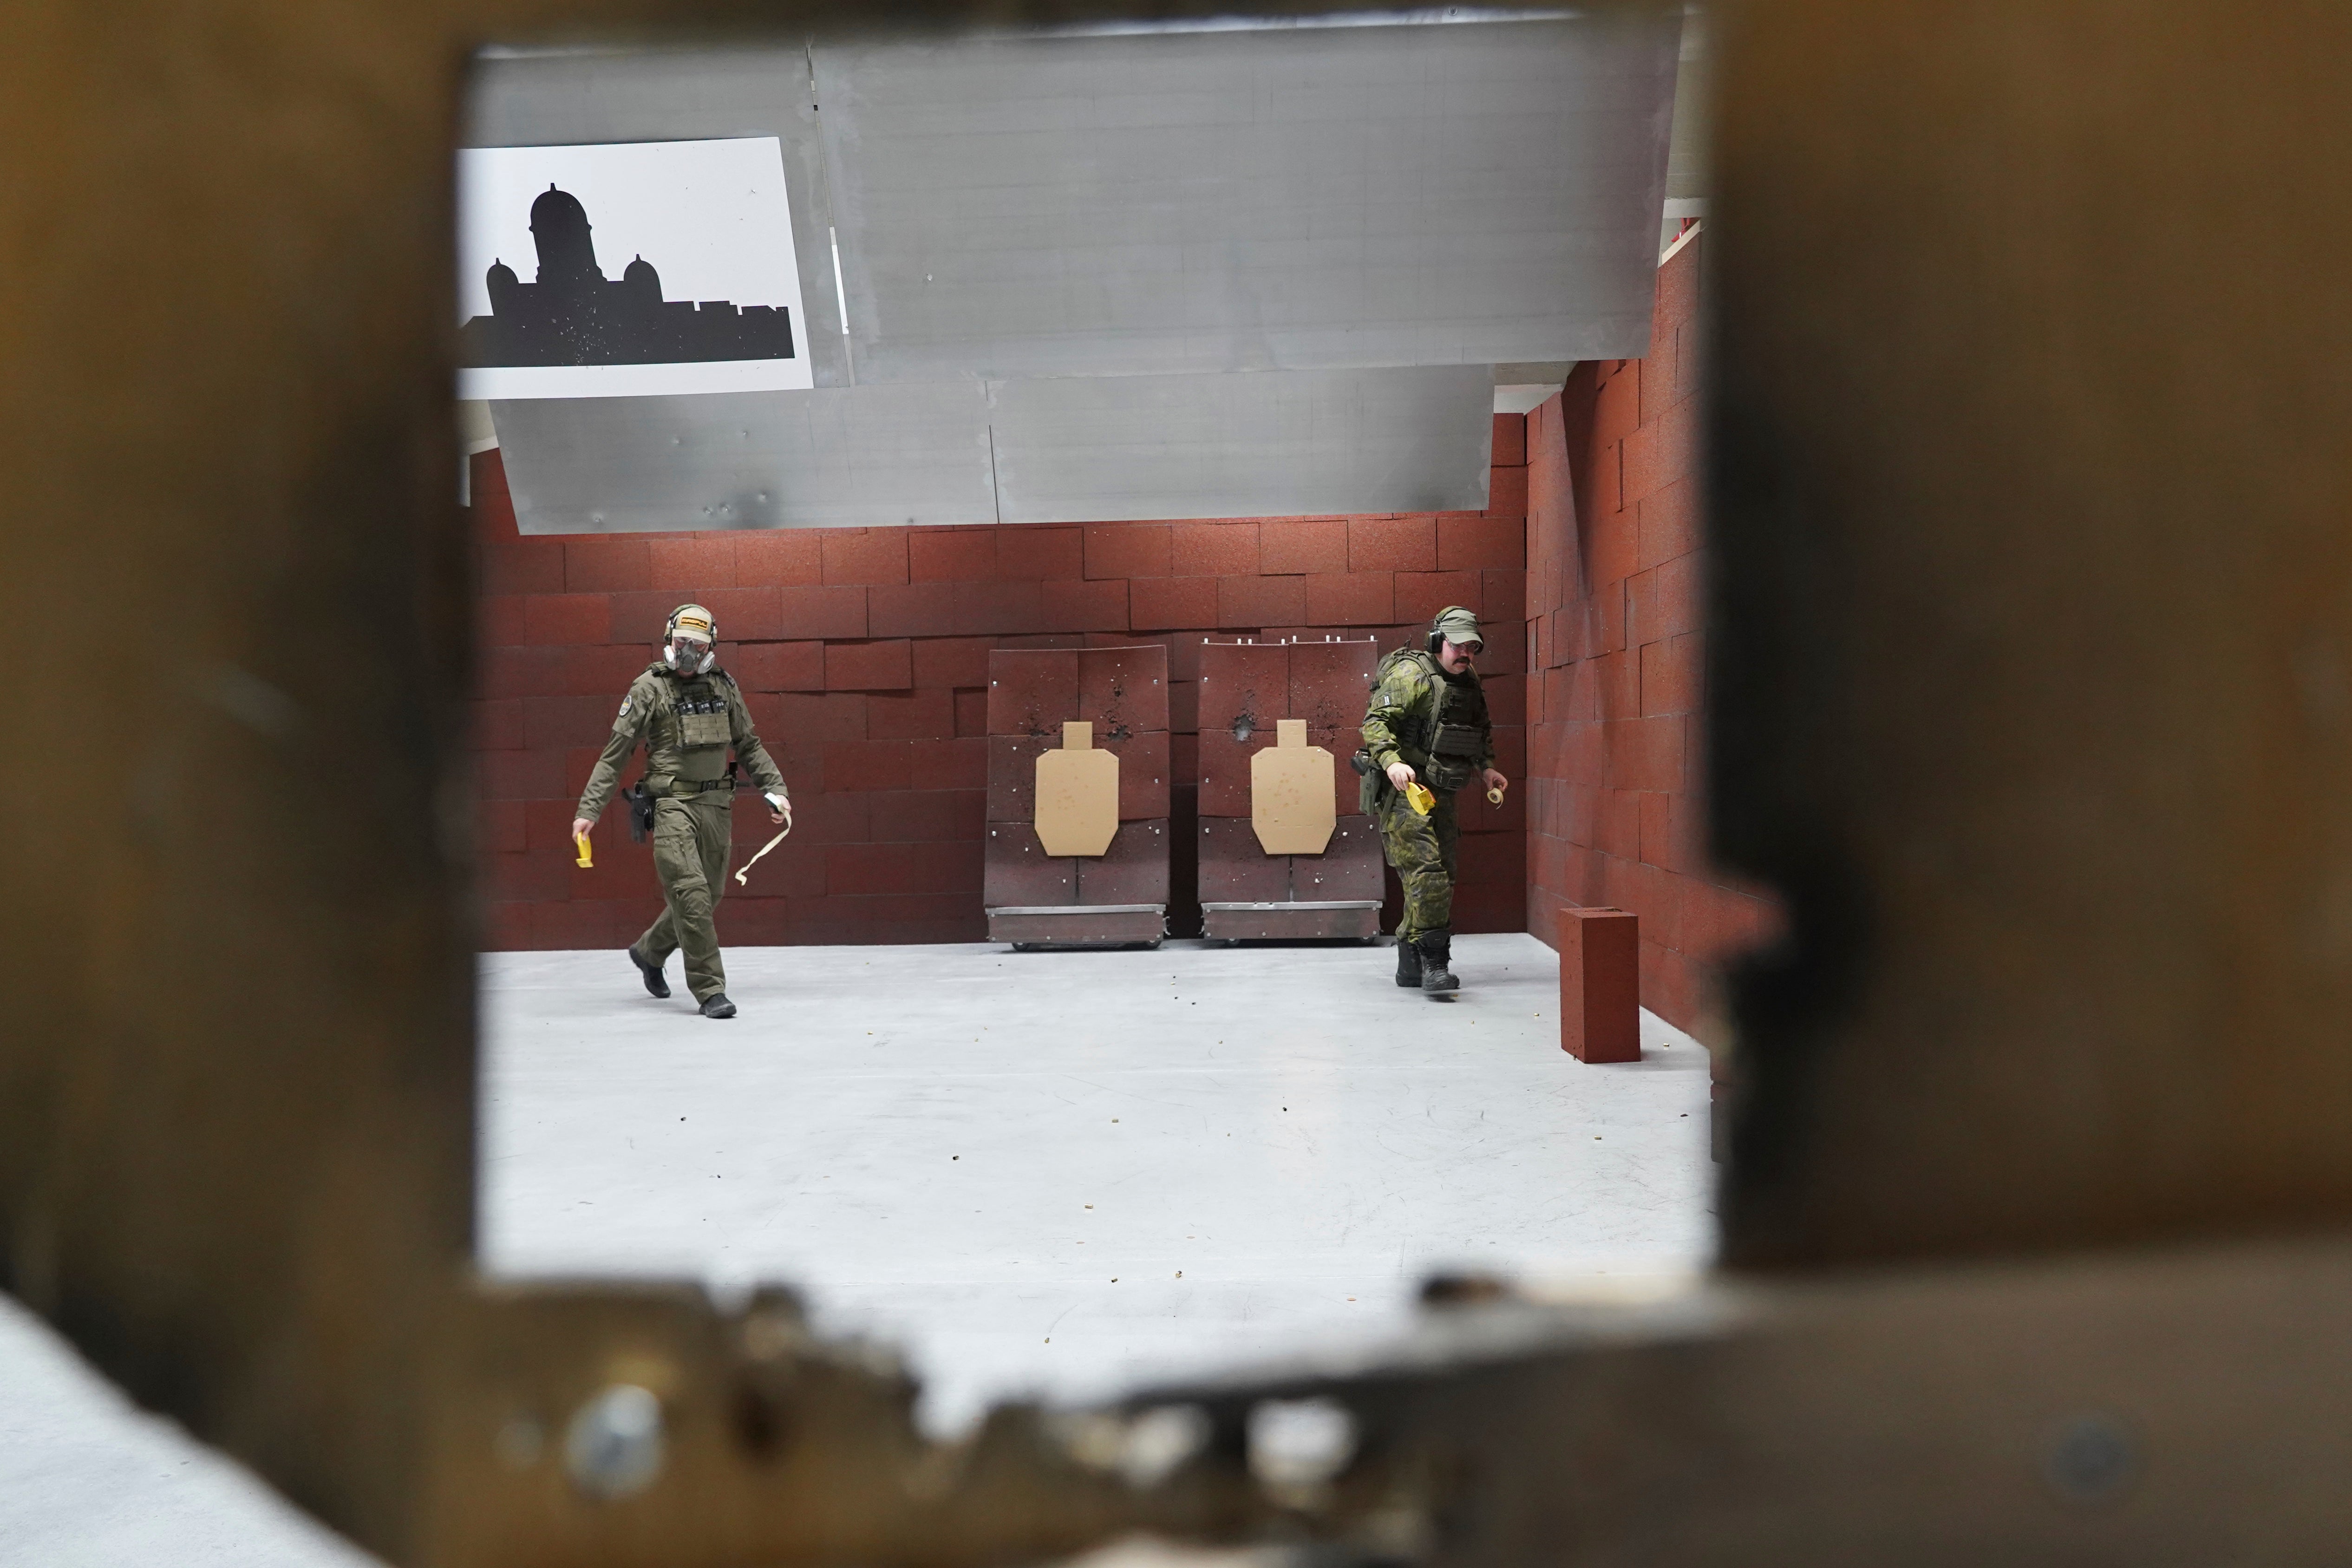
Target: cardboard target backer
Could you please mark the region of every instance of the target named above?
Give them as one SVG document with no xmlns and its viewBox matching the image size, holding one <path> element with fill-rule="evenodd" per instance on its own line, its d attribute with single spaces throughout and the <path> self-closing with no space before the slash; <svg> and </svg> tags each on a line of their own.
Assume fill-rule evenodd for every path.
<svg viewBox="0 0 2352 1568">
<path fill-rule="evenodd" d="M 1057 857 L 1099 857 L 1109 848 L 1119 825 L 1119 761 L 1117 754 L 1093 747 L 1091 721 L 1065 722 L 1063 748 L 1038 755 L 1034 763 L 1035 831 L 1046 855 Z"/>
<path fill-rule="evenodd" d="M 1253 826 L 1260 845 L 1267 855 L 1322 855 L 1335 829 L 1334 760 L 1328 751 L 1307 744 L 1307 721 L 1285 718 L 1276 721 L 1277 744 L 1256 752 L 1250 759 Z"/>
</svg>

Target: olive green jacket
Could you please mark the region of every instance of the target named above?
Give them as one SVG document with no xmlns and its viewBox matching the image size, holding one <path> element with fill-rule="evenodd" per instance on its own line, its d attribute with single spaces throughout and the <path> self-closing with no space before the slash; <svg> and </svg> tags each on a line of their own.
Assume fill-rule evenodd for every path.
<svg viewBox="0 0 2352 1568">
<path fill-rule="evenodd" d="M 1368 751 L 1382 771 L 1402 759 L 1425 779 L 1430 762 L 1427 747 L 1436 725 L 1440 700 L 1447 683 L 1466 684 L 1481 694 L 1477 706 L 1483 747 L 1477 768 L 1492 768 L 1495 757 L 1491 721 L 1487 719 L 1478 677 L 1474 670 L 1458 677 L 1445 675 L 1432 656 L 1416 648 L 1383 661 L 1387 668 L 1372 689 L 1361 733 Z"/>
<path fill-rule="evenodd" d="M 761 790 L 785 795 L 784 779 L 757 734 L 740 689 L 723 668 L 684 678 L 657 662 L 636 678 L 621 705 L 613 729 L 581 799 L 577 816 L 591 822 L 598 818 L 610 801 L 628 758 L 641 742 L 646 748 L 646 783 L 656 795 L 670 793 L 673 783 L 693 784 L 724 778 L 729 748 Z"/>
</svg>

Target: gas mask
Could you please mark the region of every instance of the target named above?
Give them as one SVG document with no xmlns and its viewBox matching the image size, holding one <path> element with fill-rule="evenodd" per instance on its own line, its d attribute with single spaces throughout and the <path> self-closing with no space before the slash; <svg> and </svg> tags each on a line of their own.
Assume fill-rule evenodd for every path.
<svg viewBox="0 0 2352 1568">
<path fill-rule="evenodd" d="M 716 659 L 714 645 L 690 637 L 673 636 L 666 646 L 665 654 L 667 664 L 677 675 L 689 676 L 708 673 Z"/>
</svg>

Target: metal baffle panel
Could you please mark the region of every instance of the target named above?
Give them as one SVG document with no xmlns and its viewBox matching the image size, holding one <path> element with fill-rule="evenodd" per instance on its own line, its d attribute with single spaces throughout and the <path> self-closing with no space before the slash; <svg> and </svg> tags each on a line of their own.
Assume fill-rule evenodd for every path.
<svg viewBox="0 0 2352 1568">
<path fill-rule="evenodd" d="M 813 54 L 860 379 L 1049 378 L 1616 358 L 1646 352 L 1681 16 L 1660 9 L 1296 29 L 1198 29 L 817 47 Z M 1087 395 L 1081 383 L 1032 382 Z"/>
</svg>

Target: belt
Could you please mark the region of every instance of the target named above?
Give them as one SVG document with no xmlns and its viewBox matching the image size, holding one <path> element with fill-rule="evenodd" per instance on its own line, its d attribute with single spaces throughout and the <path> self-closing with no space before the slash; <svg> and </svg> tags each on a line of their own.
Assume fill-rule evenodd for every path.
<svg viewBox="0 0 2352 1568">
<path fill-rule="evenodd" d="M 721 789 L 732 789 L 737 782 L 733 776 L 723 776 L 718 779 L 697 782 L 671 778 L 659 793 L 670 796 L 692 795 Z"/>
</svg>

